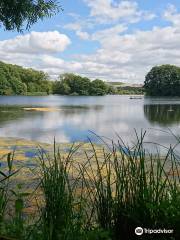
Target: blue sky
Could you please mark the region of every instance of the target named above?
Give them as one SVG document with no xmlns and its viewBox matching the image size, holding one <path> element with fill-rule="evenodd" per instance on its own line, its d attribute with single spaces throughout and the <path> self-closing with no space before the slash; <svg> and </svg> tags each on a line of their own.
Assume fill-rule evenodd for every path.
<svg viewBox="0 0 180 240">
<path fill-rule="evenodd" d="M 53 17 L 39 22 L 32 27 L 30 31 L 26 31 L 22 34 L 15 32 L 7 32 L 0 28 L 0 60 L 6 62 L 20 65 L 26 67 L 32 67 L 47 72 L 52 79 L 65 72 L 71 72 L 92 78 L 100 78 L 107 81 L 121 81 L 131 83 L 143 83 L 145 74 L 155 65 L 166 64 L 174 64 L 180 66 L 180 8 L 177 0 L 170 1 L 166 0 L 153 0 L 149 1 L 139 0 L 134 1 L 106 0 L 63 0 L 60 1 L 64 11 Z"/>
</svg>

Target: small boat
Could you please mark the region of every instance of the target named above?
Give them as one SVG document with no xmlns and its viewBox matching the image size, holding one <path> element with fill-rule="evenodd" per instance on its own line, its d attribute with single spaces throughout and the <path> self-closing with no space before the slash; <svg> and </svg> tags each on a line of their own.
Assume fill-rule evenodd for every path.
<svg viewBox="0 0 180 240">
<path fill-rule="evenodd" d="M 130 99 L 142 99 L 142 97 L 135 97 L 131 96 Z"/>
</svg>

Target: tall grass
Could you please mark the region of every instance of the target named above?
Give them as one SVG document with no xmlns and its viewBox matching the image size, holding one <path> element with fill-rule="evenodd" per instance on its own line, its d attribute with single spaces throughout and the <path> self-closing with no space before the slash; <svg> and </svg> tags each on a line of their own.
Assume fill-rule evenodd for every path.
<svg viewBox="0 0 180 240">
<path fill-rule="evenodd" d="M 147 150 L 144 138 L 146 133 L 142 133 L 137 137 L 136 142 L 133 146 L 129 146 L 123 142 L 121 138 L 115 143 L 107 144 L 102 140 L 102 145 L 97 147 L 90 140 L 89 145 L 92 151 L 85 151 L 82 145 L 77 146 L 73 145 L 68 154 L 64 158 L 55 142 L 54 145 L 53 153 L 47 154 L 43 149 L 39 149 L 39 166 L 37 170 L 38 174 L 39 185 L 37 189 L 38 200 L 41 200 L 33 222 L 25 230 L 26 234 L 21 236 L 21 239 L 54 240 L 106 240 L 137 239 L 134 231 L 136 227 L 155 229 L 173 229 L 175 233 L 169 235 L 165 234 L 161 235 L 145 234 L 137 238 L 142 239 L 179 239 L 180 233 L 180 227 L 179 223 L 180 215 L 180 187 L 179 160 L 174 147 L 170 147 L 162 156 L 158 150 L 152 154 Z M 78 162 L 76 155 L 79 149 L 84 152 Z"/>
<path fill-rule="evenodd" d="M 13 168 L 12 170 L 14 157 L 14 152 L 12 153 L 8 153 L 7 156 L 3 156 L 1 159 L 0 157 L 0 161 L 5 157 L 7 157 L 7 164 L 8 168 L 7 171 L 1 171 L 1 168 L 0 171 L 0 229 L 2 224 L 3 223 L 5 211 L 7 206 L 8 201 L 8 197 L 9 181 L 10 177 L 14 175 L 17 172 L 13 172 Z"/>
<path fill-rule="evenodd" d="M 174 229 L 176 238 L 180 237 L 179 225 L 180 213 L 179 164 L 171 146 L 166 154 L 163 158 L 158 154 L 149 154 L 143 145 L 143 141 L 145 134 L 141 134 L 140 139 L 137 135 L 137 144 L 133 146 L 133 151 L 119 139 L 118 144 L 112 143 L 111 148 L 107 151 L 103 150 L 103 158 L 98 156 L 92 143 L 93 154 L 89 157 L 86 153 L 87 159 L 86 166 L 82 166 L 83 171 L 81 171 L 86 185 L 89 190 L 89 198 L 93 204 L 94 208 L 92 209 L 96 224 L 101 228 L 107 230 L 111 233 L 112 239 L 132 239 L 134 235 L 134 229 L 138 226 L 145 228 L 160 229 L 158 228 Z M 162 239 L 167 239 L 167 236 L 165 235 Z M 168 172 L 173 174 L 168 176 Z M 126 148 L 126 154 L 124 151 Z"/>
<path fill-rule="evenodd" d="M 77 203 L 76 196 L 74 195 L 77 179 L 73 179 L 72 170 L 72 165 L 73 161 L 72 159 L 73 153 L 77 150 L 79 146 L 72 146 L 67 156 L 63 158 L 60 153 L 59 149 L 56 149 L 56 145 L 54 142 L 54 151 L 53 156 L 49 156 L 48 154 L 44 154 L 44 151 L 39 150 L 40 170 L 40 189 L 43 195 L 43 202 L 40 215 L 41 215 L 40 223 L 42 228 L 42 234 L 43 239 L 50 240 L 62 239 L 66 240 L 71 239 L 76 239 L 77 234 L 80 234 L 81 229 L 81 225 L 78 218 L 81 216 L 80 212 L 81 208 L 78 208 L 79 212 L 78 211 L 79 217 L 76 213 L 76 207 Z M 82 206 L 82 201 L 80 201 L 80 202 Z M 79 233 L 76 232 L 79 231 Z"/>
</svg>

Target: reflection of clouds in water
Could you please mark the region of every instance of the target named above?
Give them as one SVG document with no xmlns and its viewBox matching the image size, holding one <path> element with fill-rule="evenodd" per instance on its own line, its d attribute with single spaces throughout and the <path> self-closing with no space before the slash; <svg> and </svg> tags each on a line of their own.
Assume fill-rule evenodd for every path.
<svg viewBox="0 0 180 240">
<path fill-rule="evenodd" d="M 66 136 L 61 130 L 60 136 L 56 136 L 56 130 L 55 122 L 57 122 L 57 117 L 56 119 L 53 112 L 49 118 L 47 114 L 44 114 L 40 116 L 35 115 L 37 116 L 27 118 L 20 120 L 15 120 L 9 123 L 4 125 L 0 130 L 0 136 L 3 137 L 10 137 L 8 136 L 15 137 L 19 137 L 45 142 L 52 142 L 55 135 L 57 139 L 61 139 L 62 142 L 69 142 L 68 136 Z M 59 126 L 63 125 L 61 123 Z"/>
<path fill-rule="evenodd" d="M 140 106 L 129 106 L 129 108 L 125 108 L 122 106 L 114 106 L 102 107 L 94 105 L 96 106 L 85 108 L 81 107 L 81 108 L 76 107 L 70 108 L 61 107 L 61 111 L 51 112 L 36 112 L 35 114 L 31 112 L 23 118 L 21 119 L 14 120 L 4 125 L 1 132 L 0 136 L 16 136 L 25 137 L 38 140 L 49 137 L 51 139 L 55 136 L 61 140 L 61 141 L 76 140 L 78 139 L 78 133 L 80 141 L 88 136 L 88 130 L 92 130 L 98 134 L 106 136 L 111 137 L 115 136 L 115 131 L 121 134 L 130 131 L 133 116 L 137 117 L 136 112 L 142 109 Z M 141 119 L 143 122 L 143 115 L 141 112 Z"/>
<path fill-rule="evenodd" d="M 134 129 L 136 129 L 140 136 L 141 129 L 147 129 L 147 133 L 145 139 L 145 141 L 161 142 L 161 144 L 166 145 L 175 142 L 173 137 L 160 131 L 149 129 L 150 127 L 159 128 L 159 125 L 151 123 L 148 118 L 145 118 L 144 105 L 146 105 L 146 99 L 138 100 L 130 100 L 128 96 L 109 96 L 107 97 L 79 97 L 72 98 L 70 97 L 59 97 L 51 98 L 51 103 L 54 102 L 54 106 L 60 108 L 60 111 L 50 112 L 28 112 L 19 119 L 10 119 L 5 122 L 3 121 L 0 125 L 0 136 L 5 136 L 20 137 L 45 142 L 52 142 L 55 135 L 56 140 L 60 142 L 79 141 L 87 139 L 87 135 L 90 136 L 92 135 L 87 131 L 90 130 L 101 136 L 117 139 L 116 132 L 127 142 L 132 141 L 135 137 Z M 177 133 L 179 129 L 179 125 L 173 125 L 171 129 Z M 168 129 L 161 126 L 160 129 Z M 158 120 L 161 121 L 161 116 Z"/>
<path fill-rule="evenodd" d="M 175 145 L 176 146 L 175 149 L 176 151 L 180 151 L 180 144 L 176 144 L 178 143 L 176 138 L 175 138 L 171 132 L 171 131 L 174 132 L 176 134 L 178 134 L 177 129 L 173 128 L 172 127 L 170 132 L 170 130 L 166 129 L 167 132 L 161 131 L 163 130 L 161 128 L 157 129 L 150 128 L 152 129 L 146 129 L 147 131 L 144 141 L 148 143 L 146 146 L 151 149 L 153 148 L 156 150 L 157 146 L 159 150 L 163 152 L 167 152 L 167 149 L 169 149 L 170 145 L 173 149 Z"/>
</svg>

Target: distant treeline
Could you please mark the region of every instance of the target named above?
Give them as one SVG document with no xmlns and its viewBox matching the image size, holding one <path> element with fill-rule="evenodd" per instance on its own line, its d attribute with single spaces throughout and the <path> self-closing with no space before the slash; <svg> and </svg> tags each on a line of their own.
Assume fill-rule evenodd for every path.
<svg viewBox="0 0 180 240">
<path fill-rule="evenodd" d="M 103 95 L 116 93 L 115 92 L 114 88 L 103 81 L 98 79 L 92 81 L 88 78 L 69 73 L 64 74 L 60 76 L 57 81 L 50 81 L 49 76 L 43 72 L 31 69 L 26 69 L 17 65 L 7 64 L 0 62 L 0 95 L 45 95 L 50 94 L 73 95 Z"/>
<path fill-rule="evenodd" d="M 56 81 L 51 81 L 48 75 L 42 71 L 38 71 L 30 68 L 28 69 L 15 65 L 0 62 L 0 95 L 40 95 L 57 94 L 64 95 L 100 96 L 110 94 L 143 94 L 143 88 L 141 87 L 123 86 L 105 82 L 99 79 L 91 81 L 89 78 L 76 75 L 72 73 L 67 73 L 60 75 Z"/>
<path fill-rule="evenodd" d="M 142 87 L 124 86 L 120 87 L 117 87 L 117 89 L 116 93 L 120 95 L 143 95 L 144 93 L 144 88 Z"/>
</svg>

